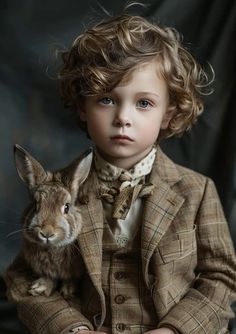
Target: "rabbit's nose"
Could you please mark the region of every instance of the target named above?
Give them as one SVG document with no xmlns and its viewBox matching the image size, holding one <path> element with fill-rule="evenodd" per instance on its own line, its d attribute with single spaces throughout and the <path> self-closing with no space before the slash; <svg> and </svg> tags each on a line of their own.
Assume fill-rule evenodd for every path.
<svg viewBox="0 0 236 334">
<path fill-rule="evenodd" d="M 40 239 L 44 240 L 46 239 L 48 241 L 54 238 L 55 234 L 55 232 L 52 226 L 46 226 L 42 227 L 39 233 L 39 235 Z"/>
<path fill-rule="evenodd" d="M 54 233 L 50 234 L 50 232 L 43 232 L 41 231 L 40 233 L 41 237 L 42 237 L 48 240 L 48 239 L 52 239 L 53 238 L 55 234 Z"/>
</svg>

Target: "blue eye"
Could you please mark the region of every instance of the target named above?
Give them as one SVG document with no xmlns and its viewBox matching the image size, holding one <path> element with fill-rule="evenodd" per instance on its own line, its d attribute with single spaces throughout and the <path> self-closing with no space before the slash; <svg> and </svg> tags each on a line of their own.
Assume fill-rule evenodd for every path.
<svg viewBox="0 0 236 334">
<path fill-rule="evenodd" d="M 137 106 L 143 109 L 145 109 L 149 107 L 150 105 L 151 107 L 151 103 L 149 101 L 145 100 L 140 100 L 137 102 Z"/>
<path fill-rule="evenodd" d="M 113 98 L 105 97 L 100 99 L 99 98 L 99 103 L 106 105 L 109 105 L 114 103 L 112 99 Z"/>
</svg>

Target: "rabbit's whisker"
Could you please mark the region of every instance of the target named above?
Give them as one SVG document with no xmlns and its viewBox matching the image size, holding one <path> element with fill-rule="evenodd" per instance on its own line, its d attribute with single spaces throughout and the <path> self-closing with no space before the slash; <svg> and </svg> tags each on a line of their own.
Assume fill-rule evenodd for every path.
<svg viewBox="0 0 236 334">
<path fill-rule="evenodd" d="M 27 228 L 22 228 L 24 229 L 20 229 L 9 233 L 9 235 L 8 233 L 6 237 L 8 238 L 9 237 L 18 233 L 28 230 Z"/>
</svg>

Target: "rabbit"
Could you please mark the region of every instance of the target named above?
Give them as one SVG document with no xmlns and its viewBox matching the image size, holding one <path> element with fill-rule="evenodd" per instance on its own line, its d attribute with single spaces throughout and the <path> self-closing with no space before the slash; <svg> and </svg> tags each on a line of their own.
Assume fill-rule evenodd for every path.
<svg viewBox="0 0 236 334">
<path fill-rule="evenodd" d="M 14 149 L 15 165 L 20 178 L 25 182 L 29 190 L 32 201 L 24 213 L 22 219 L 23 228 L 22 253 L 26 264 L 31 268 L 33 273 L 37 278 L 29 287 L 28 293 L 34 296 L 41 295 L 50 296 L 56 289 L 60 280 L 62 282 L 60 292 L 65 296 L 75 294 L 75 289 L 74 280 L 78 275 L 81 268 L 81 262 L 79 254 L 79 249 L 76 240 L 83 224 L 79 209 L 75 204 L 77 197 L 79 187 L 85 180 L 89 173 L 92 161 L 92 154 L 91 150 L 81 157 L 74 161 L 64 169 L 56 172 L 45 171 L 41 164 L 19 145 L 15 145 Z"/>
</svg>

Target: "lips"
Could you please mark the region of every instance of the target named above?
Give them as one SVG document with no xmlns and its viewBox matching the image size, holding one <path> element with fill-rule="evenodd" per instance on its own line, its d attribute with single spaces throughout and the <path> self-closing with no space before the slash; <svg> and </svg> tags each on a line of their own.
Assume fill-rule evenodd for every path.
<svg viewBox="0 0 236 334">
<path fill-rule="evenodd" d="M 126 135 L 115 135 L 117 136 L 112 136 L 111 139 L 113 140 L 128 141 L 133 142 L 134 140 L 128 136 Z"/>
</svg>

